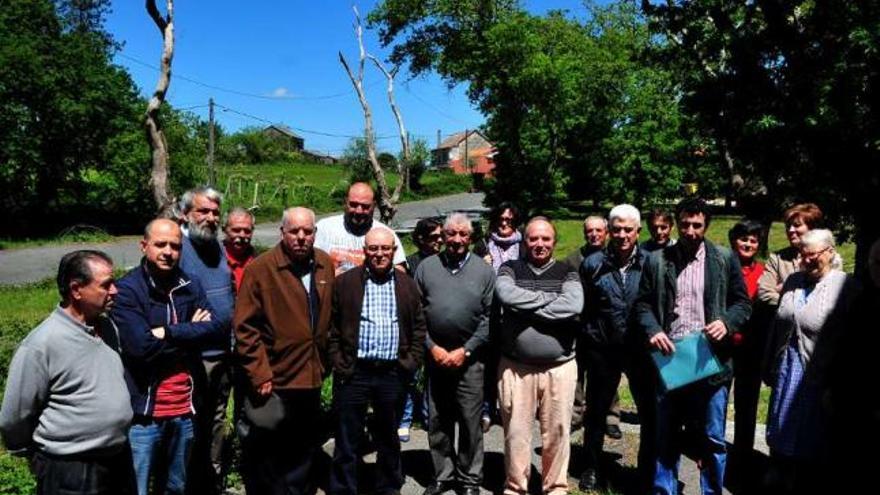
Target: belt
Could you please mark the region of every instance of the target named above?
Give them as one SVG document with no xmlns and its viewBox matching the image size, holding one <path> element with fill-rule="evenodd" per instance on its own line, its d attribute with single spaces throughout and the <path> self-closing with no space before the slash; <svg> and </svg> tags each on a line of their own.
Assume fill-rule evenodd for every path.
<svg viewBox="0 0 880 495">
<path fill-rule="evenodd" d="M 397 360 L 383 360 L 361 359 L 357 359 L 355 367 L 367 370 L 382 371 L 392 370 L 397 368 L 398 364 Z"/>
</svg>

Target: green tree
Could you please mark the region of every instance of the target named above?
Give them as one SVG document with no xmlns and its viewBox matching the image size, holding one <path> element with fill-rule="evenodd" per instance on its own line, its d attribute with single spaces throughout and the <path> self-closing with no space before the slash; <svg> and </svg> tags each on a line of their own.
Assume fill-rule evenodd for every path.
<svg viewBox="0 0 880 495">
<path fill-rule="evenodd" d="M 426 169 L 426 165 L 430 160 L 430 150 L 426 140 L 419 138 L 410 143 L 410 157 L 407 165 L 409 172 L 410 189 L 413 191 L 419 191 L 422 189 L 421 178 Z M 402 156 L 397 159 L 403 160 Z"/>
<path fill-rule="evenodd" d="M 880 6 L 876 1 L 866 2 L 797 0 L 744 2 L 729 0 L 699 0 L 655 4 L 644 0 L 641 5 L 652 21 L 652 29 L 668 41 L 657 54 L 681 77 L 684 108 L 711 139 L 710 144 L 725 161 L 731 177 L 756 177 L 765 193 L 759 200 L 765 211 L 777 211 L 794 201 L 816 201 L 828 214 L 844 238 L 854 234 L 857 245 L 857 271 L 864 267 L 868 246 L 880 233 L 880 218 L 874 213 L 876 192 L 880 186 L 880 111 L 876 88 L 880 87 L 880 31 Z"/>
<path fill-rule="evenodd" d="M 366 140 L 363 138 L 352 138 L 347 145 L 342 154 L 341 161 L 348 170 L 350 182 L 370 182 L 373 178 L 372 166 L 369 160 Z"/>
<path fill-rule="evenodd" d="M 532 210 L 547 208 L 567 197 L 651 202 L 672 196 L 679 188 L 680 180 L 689 174 L 704 179 L 690 149 L 696 141 L 678 112 L 676 82 L 666 70 L 644 57 L 655 40 L 633 2 L 623 2 L 601 7 L 588 3 L 589 20 L 582 23 L 557 11 L 538 17 L 521 11 L 515 2 L 496 1 L 386 0 L 369 16 L 385 45 L 393 45 L 392 62 L 407 63 L 414 74 L 435 69 L 449 84 L 468 83 L 468 95 L 486 116 L 485 134 L 496 144 L 496 179 L 488 201 L 513 200 Z"/>
</svg>

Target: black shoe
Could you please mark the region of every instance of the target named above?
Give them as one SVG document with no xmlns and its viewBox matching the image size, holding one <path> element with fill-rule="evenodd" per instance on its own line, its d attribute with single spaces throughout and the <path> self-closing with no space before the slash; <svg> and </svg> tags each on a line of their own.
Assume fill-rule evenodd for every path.
<svg viewBox="0 0 880 495">
<path fill-rule="evenodd" d="M 606 435 L 610 438 L 617 440 L 621 439 L 623 435 L 621 430 L 618 425 L 614 424 L 606 425 Z"/>
<path fill-rule="evenodd" d="M 587 468 L 582 474 L 580 478 L 579 485 L 579 489 L 582 491 L 594 491 L 598 489 L 598 482 L 596 470 L 591 468 Z"/>
<path fill-rule="evenodd" d="M 479 487 L 475 486 L 465 486 L 455 491 L 457 495 L 480 495 L 480 491 Z"/>
<path fill-rule="evenodd" d="M 450 485 L 446 483 L 440 482 L 434 482 L 426 487 L 422 495 L 440 495 L 451 489 Z"/>
</svg>

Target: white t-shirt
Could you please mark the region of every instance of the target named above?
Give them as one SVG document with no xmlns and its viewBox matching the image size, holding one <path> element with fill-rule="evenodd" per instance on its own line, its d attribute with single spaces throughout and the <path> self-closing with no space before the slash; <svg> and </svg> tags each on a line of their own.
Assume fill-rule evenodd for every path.
<svg viewBox="0 0 880 495">
<path fill-rule="evenodd" d="M 345 229 L 343 214 L 318 220 L 315 242 L 314 246 L 328 253 L 333 261 L 335 268 L 343 267 L 345 271 L 363 264 L 365 256 L 363 250 L 366 234 L 358 236 L 351 233 Z M 405 263 L 405 254 L 399 238 L 392 230 L 396 247 L 393 259 L 395 265 Z M 388 227 L 377 220 L 373 220 L 372 227 Z"/>
</svg>

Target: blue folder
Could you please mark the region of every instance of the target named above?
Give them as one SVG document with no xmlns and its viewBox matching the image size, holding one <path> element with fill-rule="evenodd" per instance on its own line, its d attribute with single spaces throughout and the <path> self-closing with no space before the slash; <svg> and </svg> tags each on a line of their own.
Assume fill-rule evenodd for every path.
<svg viewBox="0 0 880 495">
<path fill-rule="evenodd" d="M 730 367 L 718 360 L 713 352 L 709 341 L 703 331 L 691 333 L 680 339 L 674 340 L 675 352 L 667 356 L 658 350 L 653 350 L 651 354 L 658 371 L 665 390 L 670 391 L 709 377 L 730 371 Z"/>
</svg>

